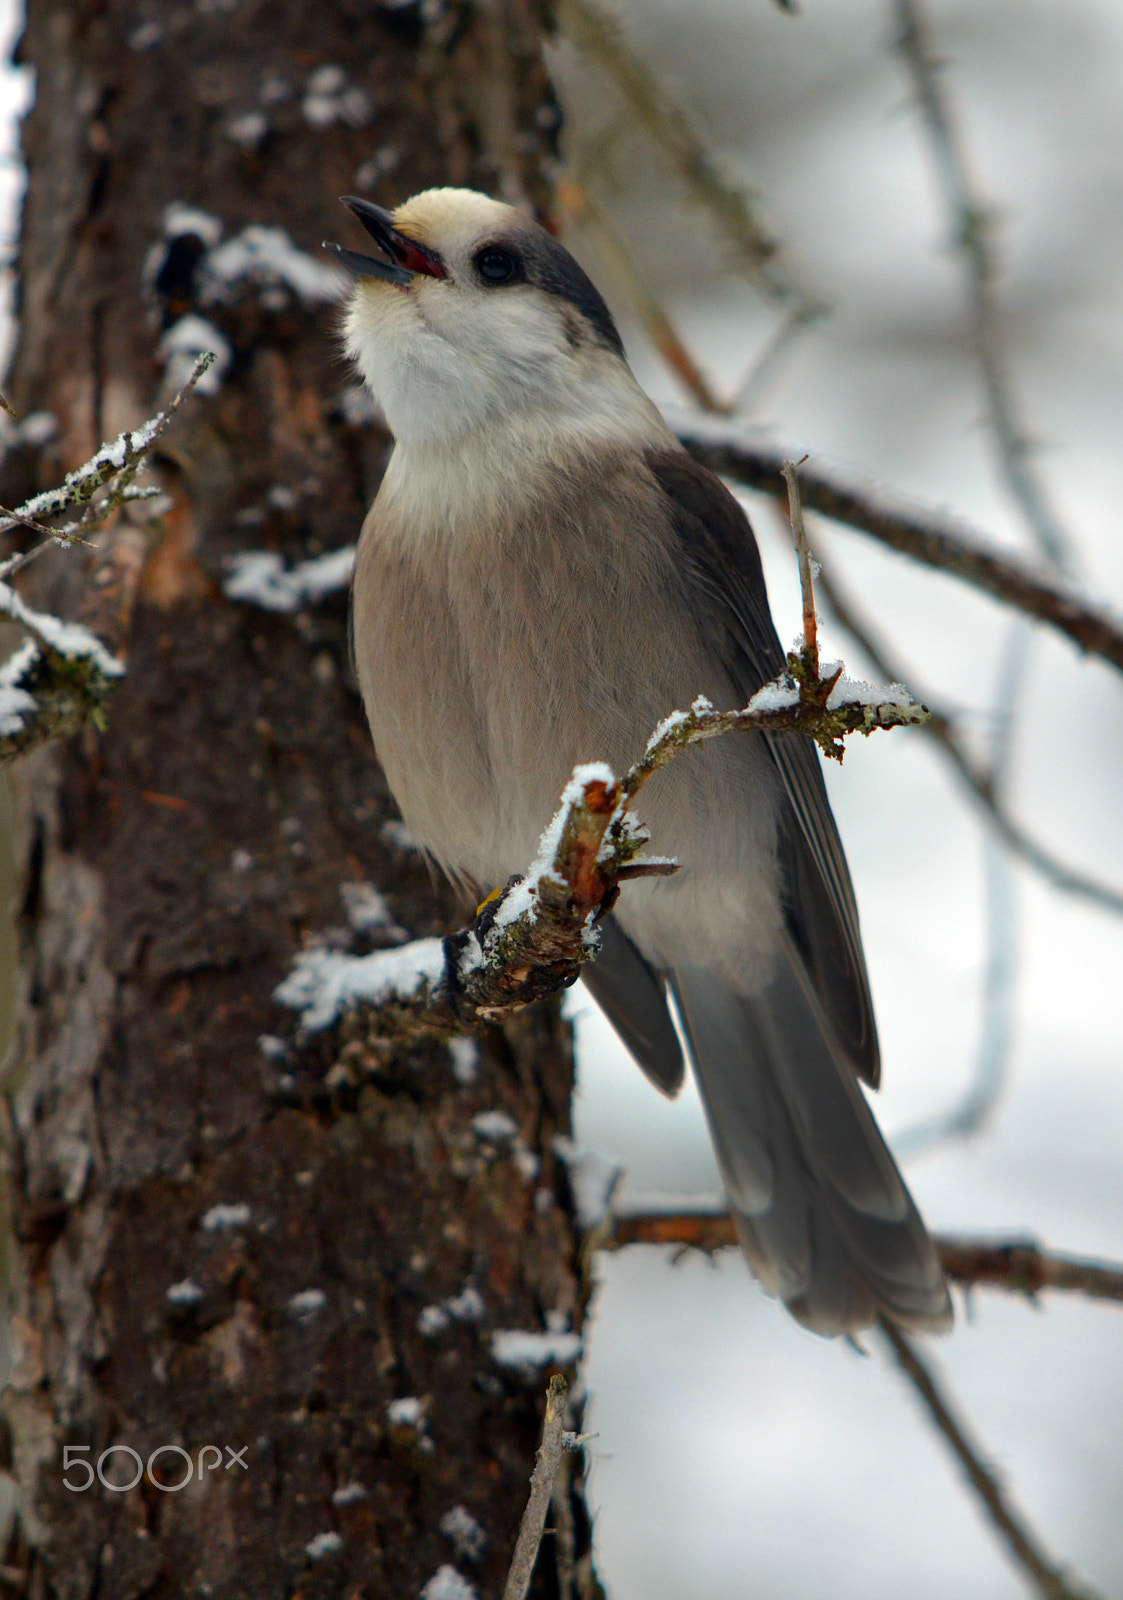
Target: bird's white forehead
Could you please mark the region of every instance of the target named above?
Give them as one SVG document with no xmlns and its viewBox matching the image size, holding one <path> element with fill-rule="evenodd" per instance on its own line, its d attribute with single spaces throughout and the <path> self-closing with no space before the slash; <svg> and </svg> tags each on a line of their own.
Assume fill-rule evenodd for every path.
<svg viewBox="0 0 1123 1600">
<path fill-rule="evenodd" d="M 522 220 L 522 214 L 514 208 L 476 191 L 448 187 L 423 191 L 402 204 L 394 213 L 394 224 L 408 235 L 446 255 L 468 248 L 486 235 L 507 233 Z"/>
</svg>

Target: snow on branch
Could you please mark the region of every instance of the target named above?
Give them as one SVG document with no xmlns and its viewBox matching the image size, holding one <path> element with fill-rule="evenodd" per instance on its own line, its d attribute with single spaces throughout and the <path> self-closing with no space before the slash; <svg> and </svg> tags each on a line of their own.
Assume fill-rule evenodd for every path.
<svg viewBox="0 0 1123 1600">
<path fill-rule="evenodd" d="M 474 1022 L 493 1022 L 572 983 L 600 946 L 598 923 L 612 908 L 624 883 L 634 878 L 670 875 L 679 869 L 673 858 L 643 855 L 650 836 L 634 813 L 633 803 L 647 781 L 689 745 L 735 732 L 808 734 L 832 758 L 841 760 L 846 735 L 923 723 L 928 714 L 899 683 L 882 689 L 845 677 L 840 663 L 819 664 L 813 598 L 804 610 L 805 630 L 802 646 L 788 655 L 786 667 L 740 710 L 718 711 L 703 697 L 666 717 L 653 732 L 640 759 L 619 779 L 604 762 L 578 766 L 573 773 L 527 873 L 487 898 L 469 927 L 440 941 L 427 940 L 358 958 L 315 947 L 297 956 L 294 969 L 276 991 L 276 999 L 300 1013 L 302 1026 L 312 1032 L 337 1024 L 358 1006 L 370 1008 L 354 1021 L 377 1040 L 428 1030 L 455 1031 Z M 810 591 L 812 565 L 804 540 L 799 551 L 803 578 Z M 798 517 L 799 485 L 791 468 L 793 525 Z"/>
<path fill-rule="evenodd" d="M 88 536 L 125 503 L 155 497 L 157 489 L 136 486 L 134 480 L 189 393 L 214 359 L 204 352 L 166 410 L 99 448 L 89 460 L 66 476 L 61 486 L 37 494 L 11 511 L 0 509 L 0 533 L 25 525 L 45 535 L 43 542 L 0 561 L 0 616 L 6 616 L 31 635 L 0 668 L 0 766 L 54 737 L 64 736 L 89 723 L 104 727 L 106 697 L 126 669 L 95 634 L 83 626 L 31 608 L 7 580 L 46 550 L 58 545 L 89 545 Z M 81 514 L 59 523 L 50 521 L 76 511 Z"/>
</svg>

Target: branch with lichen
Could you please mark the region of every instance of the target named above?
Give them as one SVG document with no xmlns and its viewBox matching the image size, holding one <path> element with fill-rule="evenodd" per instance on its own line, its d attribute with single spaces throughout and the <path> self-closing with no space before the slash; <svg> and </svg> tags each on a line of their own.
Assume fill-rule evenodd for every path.
<svg viewBox="0 0 1123 1600">
<path fill-rule="evenodd" d="M 443 940 L 431 939 L 361 957 L 315 947 L 301 952 L 275 998 L 300 1013 L 304 1029 L 315 1032 L 345 1020 L 348 1032 L 378 1042 L 429 1031 L 450 1033 L 476 1022 L 493 1022 L 572 983 L 599 948 L 598 926 L 630 879 L 674 874 L 680 865 L 668 857 L 643 855 L 650 838 L 633 807 L 646 782 L 690 745 L 734 733 L 802 733 L 814 739 L 826 755 L 841 761 L 846 736 L 923 723 L 929 713 L 898 684 L 879 689 L 846 678 L 839 663 L 820 665 L 809 553 L 802 530 L 796 469 L 787 462 L 791 510 L 805 595 L 803 642 L 788 655 L 785 668 L 739 709 L 720 712 L 702 697 L 665 718 L 653 732 L 641 757 L 619 778 L 603 762 L 576 767 L 528 871 L 485 900 L 471 926 Z"/>
<path fill-rule="evenodd" d="M 104 728 L 107 698 L 125 667 L 90 629 L 31 608 L 7 580 L 52 546 L 90 545 L 87 537 L 127 503 L 152 499 L 160 491 L 134 482 L 187 396 L 215 358 L 205 353 L 164 412 L 100 447 L 88 461 L 67 475 L 60 486 L 41 492 L 11 511 L 0 511 L 0 533 L 26 526 L 46 536 L 41 542 L 0 562 L 0 612 L 30 636 L 0 668 L 0 766 L 50 740 L 70 734 L 87 725 Z M 52 523 L 78 510 L 81 515 Z"/>
</svg>

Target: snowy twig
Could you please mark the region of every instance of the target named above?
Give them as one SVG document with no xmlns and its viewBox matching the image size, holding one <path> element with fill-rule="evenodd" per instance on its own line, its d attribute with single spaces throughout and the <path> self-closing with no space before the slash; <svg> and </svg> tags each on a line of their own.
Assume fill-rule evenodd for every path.
<svg viewBox="0 0 1123 1600">
<path fill-rule="evenodd" d="M 8 578 L 56 542 L 85 542 L 80 536 L 94 528 L 125 501 L 138 498 L 132 482 L 159 438 L 165 433 L 186 398 L 215 359 L 210 352 L 200 354 L 191 373 L 166 409 L 135 430 L 126 430 L 113 441 L 102 445 L 86 463 L 66 475 L 62 485 L 34 496 L 10 512 L 0 510 L 0 534 L 23 524 L 50 535 L 48 542 L 11 557 L 0 564 L 0 578 Z M 85 508 L 81 519 L 57 526 L 47 524 L 46 519 L 80 507 Z M 103 489 L 107 492 L 102 500 L 95 499 Z"/>
<path fill-rule="evenodd" d="M 100 448 L 83 466 L 68 474 L 60 487 L 36 495 L 0 520 L 0 532 L 25 524 L 49 535 L 47 541 L 0 563 L 0 611 L 32 635 L 0 669 L 0 766 L 51 739 L 72 733 L 87 724 L 104 727 L 106 698 L 125 668 L 91 629 L 33 609 L 5 580 L 55 543 L 88 543 L 83 536 L 122 504 L 149 495 L 132 483 L 154 444 L 166 430 L 184 400 L 211 362 L 205 355 L 164 412 Z M 136 563 L 109 556 L 98 575 L 103 587 L 97 598 L 127 613 L 132 589 L 122 596 L 121 573 L 135 574 Z M 55 527 L 42 520 L 82 507 L 79 519 Z"/>
<path fill-rule="evenodd" d="M 649 837 L 629 808 L 647 780 L 689 745 L 734 732 L 802 732 L 816 739 L 826 752 L 840 760 L 844 735 L 923 722 L 927 714 L 898 684 L 881 690 L 844 678 L 838 666 L 822 681 L 809 676 L 802 651 L 791 653 L 786 670 L 756 693 L 744 709 L 720 713 L 700 696 L 689 710 L 672 712 L 651 735 L 643 756 L 619 780 L 603 762 L 576 768 L 525 878 L 516 878 L 482 905 L 472 926 L 441 941 L 428 940 L 359 958 L 317 948 L 302 952 L 275 997 L 301 1013 L 304 1028 L 321 1030 L 361 1007 L 358 1025 L 378 1041 L 428 1030 L 450 1031 L 475 1021 L 493 1022 L 570 984 L 599 948 L 598 920 L 613 907 L 621 885 L 634 878 L 674 873 L 679 864 L 664 857 L 644 858 L 640 854 Z"/>
<path fill-rule="evenodd" d="M 1023 1514 L 1014 1507 L 995 1470 L 986 1463 L 978 1447 L 969 1436 L 965 1424 L 957 1418 L 927 1362 L 920 1357 L 914 1343 L 888 1321 L 882 1320 L 879 1326 L 900 1367 L 919 1394 L 932 1419 L 953 1450 L 991 1520 L 1008 1545 L 1012 1554 L 1044 1600 L 1093 1600 L 1095 1591 L 1076 1583 L 1049 1558 Z"/>
<path fill-rule="evenodd" d="M 525 1600 L 533 1574 L 558 1471 L 566 1450 L 572 1447 L 565 1430 L 568 1385 L 563 1375 L 555 1374 L 548 1385 L 542 1441 L 531 1478 L 531 1492 L 521 1521 L 515 1549 L 503 1594 L 503 1600 Z"/>
<path fill-rule="evenodd" d="M 839 469 L 817 466 L 802 468 L 800 482 L 804 507 L 866 533 L 917 561 L 954 575 L 1067 635 L 1081 650 L 1097 655 L 1123 672 L 1123 623 L 1081 596 L 1077 591 L 980 538 L 960 520 L 920 506 L 902 496 Z M 735 482 L 782 500 L 786 492 L 781 468 L 791 452 L 745 437 L 735 428 L 709 419 L 674 416 L 674 425 L 681 441 L 694 458 Z"/>
</svg>

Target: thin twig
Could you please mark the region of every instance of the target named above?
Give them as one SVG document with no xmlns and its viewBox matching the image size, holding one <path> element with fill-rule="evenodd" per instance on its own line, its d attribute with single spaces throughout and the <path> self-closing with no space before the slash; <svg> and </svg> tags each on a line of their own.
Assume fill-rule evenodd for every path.
<svg viewBox="0 0 1123 1600">
<path fill-rule="evenodd" d="M 994 209 L 984 202 L 972 178 L 962 129 L 954 111 L 923 0 L 895 0 L 898 19 L 897 47 L 911 77 L 952 223 L 952 237 L 964 263 L 973 346 L 986 394 L 989 425 L 999 469 L 1039 551 L 1058 572 L 1071 571 L 1073 546 L 1057 515 L 1037 467 L 1028 430 L 1015 396 L 998 292 L 1000 268 Z M 984 970 L 982 1029 L 974 1080 L 954 1112 L 914 1130 L 910 1144 L 915 1151 L 976 1130 L 997 1104 L 1011 1048 L 1019 955 L 1017 889 L 1009 859 L 992 838 L 985 845 L 987 955 Z M 988 785 L 996 804 L 1002 804 L 1007 791 L 1018 701 L 1028 666 L 1030 641 L 1023 622 L 1013 624 L 1000 671 Z"/>
<path fill-rule="evenodd" d="M 749 416 L 759 404 L 780 369 L 781 361 L 798 336 L 813 319 L 797 307 L 787 312 L 753 358 L 736 389 L 732 404 L 724 409 L 731 413 Z"/>
<path fill-rule="evenodd" d="M 856 642 L 879 678 L 885 681 L 902 681 L 907 677 L 917 696 L 931 711 L 923 731 L 936 742 L 957 775 L 1004 843 L 1057 890 L 1085 899 L 1117 915 L 1123 915 L 1123 892 L 1073 869 L 1028 834 L 995 795 L 990 776 L 972 759 L 956 729 L 954 717 L 938 705 L 927 691 L 892 653 L 852 598 L 843 590 L 833 569 L 818 552 L 818 591 L 835 620 Z"/>
<path fill-rule="evenodd" d="M 942 81 L 942 63 L 937 54 L 922 0 L 896 0 L 898 23 L 897 46 L 911 76 L 953 223 L 953 239 L 965 259 L 974 346 L 986 389 L 990 425 L 1003 475 L 1043 554 L 1060 570 L 1072 569 L 1072 545 L 1053 508 L 1035 467 L 1033 443 L 1020 416 L 1009 376 L 996 288 L 1000 268 L 994 241 L 995 211 L 981 198 L 971 178 L 963 139 Z"/>
<path fill-rule="evenodd" d="M 777 244 L 754 213 L 751 196 L 726 178 L 691 125 L 688 115 L 669 90 L 627 46 L 617 22 L 590 0 L 562 0 L 557 12 L 562 26 L 584 54 L 601 65 L 619 88 L 636 120 L 668 156 L 691 197 L 711 213 L 736 251 L 735 261 L 766 293 L 797 310 L 808 321 L 824 311 L 823 303 L 806 292 L 779 263 Z"/>
<path fill-rule="evenodd" d="M 803 506 L 865 533 L 914 560 L 949 573 L 1062 632 L 1083 651 L 1096 655 L 1123 672 L 1123 623 L 1083 598 L 1079 593 L 984 540 L 959 519 L 940 514 L 841 470 L 817 465 L 800 471 Z M 676 433 L 691 455 L 713 470 L 743 485 L 782 500 L 786 494 L 781 467 L 792 452 L 742 438 L 706 418 L 677 419 Z"/>
<path fill-rule="evenodd" d="M 986 953 L 982 971 L 982 999 L 979 1038 L 972 1075 L 961 1094 L 947 1109 L 900 1132 L 894 1144 L 904 1160 L 974 1135 L 985 1127 L 999 1104 L 1007 1078 L 1014 1033 L 1020 949 L 1017 885 L 1013 868 L 1013 856 L 992 830 L 983 837 Z M 1014 617 L 1008 625 L 994 707 L 990 766 L 985 778 L 995 806 L 1001 806 L 1008 790 L 1016 706 L 1028 663 L 1030 626 L 1025 618 Z"/>
<path fill-rule="evenodd" d="M 703 410 L 719 415 L 728 415 L 733 407 L 718 397 L 689 351 L 670 318 L 642 276 L 631 255 L 586 187 L 563 177 L 557 184 L 557 198 L 573 222 L 585 226 L 593 235 L 598 253 L 639 317 L 654 348 Z"/>
<path fill-rule="evenodd" d="M 555 1478 L 565 1450 L 565 1425 L 568 1385 L 562 1374 L 554 1374 L 548 1386 L 542 1441 L 531 1478 L 531 1492 L 521 1521 L 515 1549 L 503 1594 L 503 1600 L 526 1600 L 553 1492 Z"/>
<path fill-rule="evenodd" d="M 796 550 L 801 593 L 805 658 L 809 672 L 817 680 L 819 676 L 819 661 L 817 623 L 812 574 L 812 561 L 804 523 L 798 476 L 798 468 L 808 459 L 806 455 L 797 463 L 786 459 L 782 469 L 787 488 L 789 517 L 792 535 Z"/>
<path fill-rule="evenodd" d="M 552 1501 L 555 1535 L 558 1600 L 573 1600 L 577 1560 L 576 1528 L 571 1495 L 571 1474 L 570 1451 L 568 1444 L 559 1461 L 553 1487 Z"/>
<path fill-rule="evenodd" d="M 1049 1558 L 1023 1514 L 1013 1506 L 994 1469 L 985 1462 L 979 1448 L 969 1436 L 964 1424 L 957 1418 L 926 1362 L 920 1357 L 914 1344 L 896 1327 L 884 1319 L 878 1324 L 900 1367 L 918 1391 L 935 1424 L 953 1450 L 995 1528 L 1002 1534 L 1013 1556 L 1045 1600 L 1092 1600 L 1094 1590 L 1076 1583 Z"/>
</svg>

